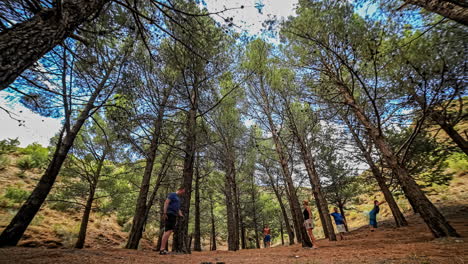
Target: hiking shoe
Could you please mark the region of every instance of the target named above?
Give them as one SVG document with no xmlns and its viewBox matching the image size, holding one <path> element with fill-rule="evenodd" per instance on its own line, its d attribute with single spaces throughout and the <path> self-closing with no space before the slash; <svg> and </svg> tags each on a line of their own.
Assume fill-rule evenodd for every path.
<svg viewBox="0 0 468 264">
<path fill-rule="evenodd" d="M 159 252 L 159 255 L 166 255 L 169 253 L 167 251 L 163 250 Z"/>
</svg>

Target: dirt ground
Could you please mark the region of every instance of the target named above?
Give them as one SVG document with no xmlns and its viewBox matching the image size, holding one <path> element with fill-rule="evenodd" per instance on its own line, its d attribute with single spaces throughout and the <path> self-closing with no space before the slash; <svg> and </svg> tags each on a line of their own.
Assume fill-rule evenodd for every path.
<svg viewBox="0 0 468 264">
<path fill-rule="evenodd" d="M 194 263 L 200 264 L 205 263 L 301 263 L 319 264 L 332 263 L 378 263 L 382 264 L 399 263 L 415 264 L 438 263 L 461 264 L 468 263 L 468 206 L 460 206 L 451 210 L 448 218 L 462 237 L 456 238 L 433 239 L 430 233 L 418 216 L 414 215 L 408 217 L 410 226 L 402 228 L 393 228 L 390 223 L 384 222 L 376 232 L 372 233 L 365 226 L 348 234 L 346 240 L 334 242 L 326 240 L 318 240 L 319 249 L 303 249 L 299 245 L 274 247 L 266 249 L 259 249 L 241 250 L 237 252 L 220 251 L 208 252 L 194 252 L 190 255 L 181 255 L 173 254 L 166 256 L 159 256 L 158 252 L 147 250 L 138 251 L 122 249 L 85 249 L 81 250 L 69 249 L 49 249 L 16 247 L 0 249 L 0 263 L 16 264 L 21 263 L 47 264 L 52 263 L 80 264 L 89 263 L 109 264 L 114 263 L 179 263 L 183 264 Z"/>
</svg>

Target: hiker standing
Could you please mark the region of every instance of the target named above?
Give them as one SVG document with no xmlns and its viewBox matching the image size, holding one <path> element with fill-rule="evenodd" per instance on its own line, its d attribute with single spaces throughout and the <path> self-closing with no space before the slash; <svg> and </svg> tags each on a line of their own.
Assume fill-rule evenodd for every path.
<svg viewBox="0 0 468 264">
<path fill-rule="evenodd" d="M 269 248 L 270 247 L 271 239 L 270 229 L 268 224 L 266 225 L 265 226 L 263 230 L 264 238 L 265 248 Z"/>
<path fill-rule="evenodd" d="M 386 202 L 384 201 L 379 202 L 378 200 L 374 200 L 374 207 L 369 213 L 369 223 L 371 232 L 375 232 L 374 231 L 378 226 L 376 217 L 380 210 L 380 208 L 379 206 L 384 203 Z"/>
<path fill-rule="evenodd" d="M 165 221 L 164 232 L 160 249 L 160 255 L 165 255 L 169 253 L 165 250 L 169 237 L 173 231 L 177 221 L 177 216 L 184 217 L 180 209 L 180 201 L 179 196 L 185 193 L 185 188 L 179 188 L 176 192 L 170 193 L 165 201 L 164 206 L 163 217 Z"/>
<path fill-rule="evenodd" d="M 309 202 L 306 200 L 303 201 L 304 209 L 303 213 L 304 217 L 304 225 L 306 229 L 313 246 L 314 249 L 318 248 L 316 244 L 315 238 L 313 234 L 314 223 L 313 225 L 313 223 L 311 210 L 309 206 Z"/>
<path fill-rule="evenodd" d="M 341 240 L 344 240 L 344 234 L 346 231 L 345 224 L 347 224 L 345 218 L 344 220 L 344 216 L 338 212 L 338 208 L 336 207 L 334 207 L 334 212 L 330 214 L 334 219 L 337 229 L 338 232 L 340 236 Z"/>
</svg>

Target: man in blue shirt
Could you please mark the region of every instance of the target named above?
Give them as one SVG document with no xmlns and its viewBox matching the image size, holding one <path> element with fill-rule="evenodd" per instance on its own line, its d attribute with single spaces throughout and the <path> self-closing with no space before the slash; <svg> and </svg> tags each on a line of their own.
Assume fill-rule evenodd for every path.
<svg viewBox="0 0 468 264">
<path fill-rule="evenodd" d="M 343 215 L 339 213 L 338 212 L 338 208 L 336 207 L 334 207 L 334 213 L 330 214 L 334 218 L 337 229 L 337 230 L 339 233 L 341 240 L 344 240 L 344 234 L 346 231 L 346 230 L 345 226 L 346 222 Z"/>
<path fill-rule="evenodd" d="M 165 220 L 165 228 L 164 226 L 165 231 L 163 235 L 160 250 L 160 255 L 165 255 L 169 253 L 165 250 L 169 237 L 172 233 L 176 224 L 177 219 L 177 215 L 183 218 L 183 214 L 180 210 L 180 202 L 179 197 L 185 193 L 185 188 L 180 188 L 174 193 L 170 193 L 165 201 L 164 206 L 163 217 Z"/>
</svg>

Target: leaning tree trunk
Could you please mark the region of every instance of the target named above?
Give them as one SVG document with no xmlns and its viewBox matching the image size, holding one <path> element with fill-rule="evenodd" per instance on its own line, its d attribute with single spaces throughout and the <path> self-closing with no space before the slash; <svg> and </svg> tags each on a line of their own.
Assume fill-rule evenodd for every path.
<svg viewBox="0 0 468 264">
<path fill-rule="evenodd" d="M 341 216 L 342 214 L 344 221 L 345 219 L 345 229 L 348 233 L 349 232 L 348 223 L 347 225 L 348 221 L 347 223 L 346 218 L 344 211 L 344 206 L 341 202 L 340 204 L 339 202 L 338 207 L 340 211 Z"/>
<path fill-rule="evenodd" d="M 280 206 L 281 211 L 283 219 L 285 223 L 288 234 L 289 240 L 289 244 L 292 245 L 294 244 L 294 235 L 290 225 L 289 220 L 285 206 L 280 193 L 277 186 L 274 183 L 274 179 L 270 172 L 269 168 L 267 166 L 265 169 L 270 181 L 270 184 L 274 192 Z"/>
<path fill-rule="evenodd" d="M 383 156 L 386 162 L 398 179 L 405 194 L 408 199 L 415 208 L 431 231 L 435 238 L 449 236 L 459 237 L 459 235 L 435 206 L 426 196 L 415 181 L 409 174 L 406 168 L 400 163 L 398 158 L 393 151 L 386 139 L 377 127 L 370 121 L 361 107 L 356 104 L 352 95 L 346 87 L 339 85 L 340 90 L 345 98 L 345 103 L 350 106 L 355 115 L 361 123 L 366 129 L 368 133 Z"/>
<path fill-rule="evenodd" d="M 317 207 L 322 223 L 325 234 L 328 234 L 329 241 L 337 241 L 336 236 L 334 231 L 332 221 L 328 209 L 328 203 L 322 190 L 320 180 L 314 164 L 315 162 L 311 154 L 309 149 L 307 149 L 303 141 L 301 145 L 301 152 L 303 156 L 303 160 L 307 170 L 309 177 L 310 183 L 312 186 L 314 196 L 316 200 Z"/>
<path fill-rule="evenodd" d="M 342 119 L 347 125 L 358 147 L 361 151 L 373 174 L 378 183 L 381 190 L 384 195 L 385 199 L 388 204 L 390 208 L 395 221 L 396 226 L 399 227 L 403 226 L 407 226 L 408 224 L 403 214 L 400 210 L 394 198 L 387 185 L 384 177 L 372 159 L 371 154 L 366 148 L 356 132 L 352 126 L 347 116 L 341 115 Z"/>
<path fill-rule="evenodd" d="M 403 0 L 409 4 L 416 5 L 427 10 L 428 11 L 433 12 L 450 19 L 458 22 L 464 25 L 468 25 L 468 4 L 466 1 L 454 0 Z"/>
<path fill-rule="evenodd" d="M 432 111 L 430 115 L 431 119 L 435 121 L 445 132 L 462 151 L 468 156 L 468 144 L 467 140 L 466 140 L 455 130 L 454 126 L 448 123 L 443 116 L 443 114 L 436 110 L 432 110 Z"/>
<path fill-rule="evenodd" d="M 24 203 L 10 223 L 4 230 L 0 236 L 0 247 L 15 246 L 21 238 L 26 229 L 44 202 L 50 191 L 62 166 L 73 143 L 82 126 L 89 116 L 91 110 L 95 107 L 94 102 L 104 87 L 104 85 L 108 78 L 110 73 L 110 70 L 98 86 L 89 99 L 86 105 L 77 118 L 75 123 L 71 129 L 57 145 L 54 155 L 45 172 L 32 192 L 25 203 Z"/>
<path fill-rule="evenodd" d="M 147 218 L 147 213 L 152 206 L 151 201 L 148 205 L 148 196 L 151 178 L 157 153 L 159 146 L 159 141 L 161 137 L 161 132 L 163 124 L 163 120 L 167 102 L 171 91 L 169 88 L 165 93 L 158 111 L 156 120 L 154 120 L 152 137 L 150 145 L 146 155 L 146 162 L 138 197 L 131 229 L 127 243 L 125 247 L 128 249 L 137 249 L 145 227 Z"/>
<path fill-rule="evenodd" d="M 92 186 L 90 189 L 85 207 L 83 214 L 79 232 L 77 241 L 75 245 L 75 248 L 82 249 L 84 246 L 85 241 L 86 237 L 86 234 L 89 218 L 91 212 L 92 206 L 93 200 L 94 202 L 94 197 L 96 186 Z"/>
<path fill-rule="evenodd" d="M 106 3 L 111 2 L 108 0 L 70 0 L 66 1 L 61 1 L 61 8 L 56 7 L 43 9 L 29 19 L 21 23 L 16 24 L 11 28 L 3 30 L 0 34 L 0 90 L 7 88 L 21 74 L 35 63 L 48 52 L 61 43 L 68 37 L 82 24 L 92 17 L 96 16 Z"/>
<path fill-rule="evenodd" d="M 279 163 L 280 163 L 285 181 L 289 190 L 289 199 L 293 221 L 295 226 L 298 241 L 301 241 L 303 247 L 313 247 L 305 228 L 303 225 L 304 220 L 300 206 L 299 200 L 297 196 L 293 181 L 291 176 L 289 172 L 289 167 L 286 156 L 284 152 L 283 147 L 276 130 L 272 119 L 270 115 L 268 115 L 269 122 L 272 133 L 273 140 L 275 144 L 275 148 L 279 158 Z"/>
<path fill-rule="evenodd" d="M 466 139 L 455 130 L 454 126 L 450 123 L 448 119 L 440 109 L 437 109 L 437 105 L 429 108 L 428 110 L 430 118 L 441 127 L 441 128 L 464 153 L 468 156 L 468 143 Z M 421 109 L 428 109 L 427 104 L 425 99 L 421 96 L 417 94 L 416 90 L 413 88 L 409 90 L 409 91 Z"/>
<path fill-rule="evenodd" d="M 146 164 L 137 200 L 137 203 L 133 219 L 132 226 L 127 243 L 125 248 L 130 249 L 137 249 L 142 235 L 145 223 L 145 214 L 147 210 L 147 201 L 151 178 L 152 174 L 157 151 L 159 144 L 159 140 L 161 124 L 158 119 L 155 125 L 149 150 L 147 154 Z"/>
<path fill-rule="evenodd" d="M 191 100 L 191 109 L 187 112 L 186 131 L 185 154 L 183 172 L 183 187 L 185 191 L 181 198 L 181 205 L 180 209 L 184 215 L 182 218 L 178 219 L 178 224 L 174 234 L 174 245 L 173 250 L 177 252 L 185 253 L 189 254 L 191 251 L 188 245 L 189 240 L 188 231 L 190 204 L 194 167 L 194 163 L 196 147 L 196 130 L 197 124 L 196 124 L 198 104 L 198 91 L 195 89 L 192 93 L 190 100 Z"/>
<path fill-rule="evenodd" d="M 294 136 L 299 143 L 301 156 L 306 169 L 313 192 L 323 229 L 325 236 L 331 241 L 336 241 L 336 236 L 334 232 L 333 225 L 329 214 L 328 207 L 328 203 L 322 190 L 320 179 L 315 167 L 315 161 L 311 153 L 310 148 L 306 142 L 305 135 L 300 132 L 296 124 L 296 121 L 289 107 L 289 103 L 285 101 L 286 107 L 290 122 L 290 128 L 292 131 Z"/>
</svg>

